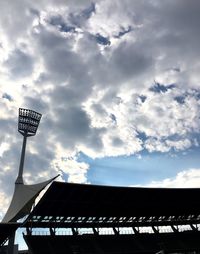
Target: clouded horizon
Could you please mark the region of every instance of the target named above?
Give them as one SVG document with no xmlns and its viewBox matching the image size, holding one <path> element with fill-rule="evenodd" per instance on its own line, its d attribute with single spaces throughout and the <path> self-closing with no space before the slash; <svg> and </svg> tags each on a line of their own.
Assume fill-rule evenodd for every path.
<svg viewBox="0 0 200 254">
<path fill-rule="evenodd" d="M 133 186 L 200 187 L 199 147 L 200 119 L 199 115 L 200 103 L 199 46 L 200 34 L 200 2 L 196 0 L 172 0 L 164 1 L 126 0 L 122 1 L 116 0 L 79 1 L 65 0 L 50 1 L 44 0 L 39 1 L 19 0 L 11 1 L 1 0 L 0 5 L 1 16 L 0 21 L 0 65 L 0 95 L 1 99 L 0 118 L 0 214 L 4 213 L 9 204 L 18 170 L 22 139 L 17 130 L 18 107 L 33 109 L 43 114 L 37 135 L 28 139 L 24 176 L 25 183 L 30 183 L 42 181 L 60 173 L 60 180 L 70 182 Z"/>
</svg>

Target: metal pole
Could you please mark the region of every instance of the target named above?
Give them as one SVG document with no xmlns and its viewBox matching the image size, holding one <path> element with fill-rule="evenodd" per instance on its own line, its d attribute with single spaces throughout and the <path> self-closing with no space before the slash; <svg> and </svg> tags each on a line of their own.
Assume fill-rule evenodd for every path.
<svg viewBox="0 0 200 254">
<path fill-rule="evenodd" d="M 15 182 L 15 184 L 23 184 L 23 169 L 24 165 L 25 153 L 26 147 L 27 135 L 25 134 L 23 139 L 23 143 L 21 152 L 21 156 L 19 170 L 18 176 Z"/>
</svg>

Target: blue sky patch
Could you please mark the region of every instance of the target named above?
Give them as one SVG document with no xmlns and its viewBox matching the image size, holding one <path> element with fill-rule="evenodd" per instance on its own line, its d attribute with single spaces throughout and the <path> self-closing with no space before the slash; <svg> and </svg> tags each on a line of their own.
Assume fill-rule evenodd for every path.
<svg viewBox="0 0 200 254">
<path fill-rule="evenodd" d="M 66 23 L 62 17 L 63 16 L 52 16 L 49 21 L 50 24 L 54 26 L 58 27 L 58 29 L 62 32 L 74 32 L 75 30 L 75 26 L 69 25 Z"/>
<path fill-rule="evenodd" d="M 116 38 L 120 38 L 124 36 L 126 34 L 132 31 L 133 30 L 132 26 L 129 25 L 128 28 L 126 28 L 122 27 L 121 31 L 116 35 L 114 37 Z"/>
<path fill-rule="evenodd" d="M 110 40 L 109 39 L 109 38 L 103 36 L 98 33 L 95 35 L 94 36 L 94 37 L 97 43 L 102 45 L 107 46 L 111 44 Z"/>
<path fill-rule="evenodd" d="M 10 101 L 14 101 L 13 100 L 12 96 L 6 93 L 5 92 L 2 96 L 2 98 L 6 99 Z"/>
<path fill-rule="evenodd" d="M 155 93 L 163 93 L 167 92 L 167 91 L 172 89 L 176 87 L 175 84 L 165 85 L 163 85 L 157 82 L 155 82 L 155 83 L 149 90 Z"/>
</svg>

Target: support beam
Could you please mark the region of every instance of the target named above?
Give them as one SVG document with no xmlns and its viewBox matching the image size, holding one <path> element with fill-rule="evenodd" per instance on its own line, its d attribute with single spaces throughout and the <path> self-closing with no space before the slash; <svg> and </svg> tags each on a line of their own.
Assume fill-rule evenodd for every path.
<svg viewBox="0 0 200 254">
<path fill-rule="evenodd" d="M 78 235 L 79 233 L 78 234 L 78 229 L 76 228 L 71 228 L 73 235 Z"/>
<path fill-rule="evenodd" d="M 51 236 L 55 236 L 55 228 L 50 228 L 52 227 L 49 228 L 50 234 Z"/>
<path fill-rule="evenodd" d="M 176 227 L 173 225 L 171 225 L 172 230 L 176 233 L 180 232 L 179 231 L 179 229 L 177 225 Z"/>
<path fill-rule="evenodd" d="M 26 231 L 27 235 L 31 235 L 32 233 L 32 229 L 28 227 L 27 226 Z"/>
<path fill-rule="evenodd" d="M 154 226 L 152 226 L 152 228 L 155 234 L 156 232 L 156 234 L 159 233 L 159 228 L 157 226 L 157 228 Z"/>
<path fill-rule="evenodd" d="M 119 228 L 113 227 L 113 230 L 115 235 L 119 235 Z"/>
<path fill-rule="evenodd" d="M 99 230 L 96 228 L 92 228 L 94 235 L 99 235 Z"/>
<path fill-rule="evenodd" d="M 198 229 L 197 225 L 190 224 L 190 228 L 191 227 L 193 231 L 198 231 Z"/>
<path fill-rule="evenodd" d="M 132 227 L 133 230 L 135 234 L 139 234 L 139 228 L 137 229 L 134 227 Z"/>
</svg>

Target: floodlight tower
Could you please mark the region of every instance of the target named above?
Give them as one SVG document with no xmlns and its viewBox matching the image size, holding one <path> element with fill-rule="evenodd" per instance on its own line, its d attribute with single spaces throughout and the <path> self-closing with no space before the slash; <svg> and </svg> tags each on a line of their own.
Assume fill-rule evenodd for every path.
<svg viewBox="0 0 200 254">
<path fill-rule="evenodd" d="M 29 109 L 19 108 L 18 130 L 23 136 L 23 142 L 20 161 L 19 169 L 17 178 L 15 182 L 15 186 L 13 196 L 9 207 L 1 223 L 17 223 L 18 220 L 29 214 L 35 201 L 40 192 L 50 183 L 60 175 L 58 175 L 48 180 L 40 183 L 30 185 L 24 184 L 23 179 L 23 173 L 25 154 L 26 147 L 27 137 L 34 136 L 36 133 L 42 116 L 43 115 L 39 113 Z M 14 254 L 14 249 L 15 231 L 9 236 L 8 247 L 8 254 Z"/>
<path fill-rule="evenodd" d="M 16 180 L 15 184 L 23 184 L 23 171 L 24 165 L 25 153 L 26 147 L 27 137 L 33 136 L 36 134 L 40 121 L 42 114 L 39 113 L 29 109 L 19 108 L 18 128 L 18 130 L 23 136 L 23 143 L 22 147 L 20 163 L 19 168 L 18 176 Z"/>
<path fill-rule="evenodd" d="M 36 198 L 43 189 L 56 178 L 60 175 L 58 175 L 48 180 L 40 183 L 30 185 L 24 184 L 23 177 L 23 173 L 25 154 L 27 138 L 36 134 L 42 115 L 39 113 L 29 109 L 19 108 L 18 130 L 23 136 L 23 142 L 20 161 L 19 169 L 17 178 L 15 182 L 15 187 L 13 196 L 9 207 L 2 221 L 2 222 L 6 223 L 11 222 L 15 222 L 29 213 Z"/>
</svg>

